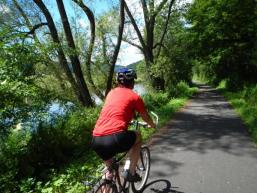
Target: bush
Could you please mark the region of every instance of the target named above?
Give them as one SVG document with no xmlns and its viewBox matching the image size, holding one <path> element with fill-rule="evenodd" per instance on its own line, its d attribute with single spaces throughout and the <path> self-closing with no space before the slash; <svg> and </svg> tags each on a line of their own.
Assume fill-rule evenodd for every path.
<svg viewBox="0 0 257 193">
<path fill-rule="evenodd" d="M 37 128 L 33 131 L 24 128 L 11 132 L 5 141 L 1 141 L 0 154 L 0 168 L 1 172 L 0 183 L 0 192 L 18 192 L 18 184 L 22 184 L 20 191 L 25 192 L 29 192 L 37 186 L 37 180 L 48 181 L 52 174 L 52 167 L 58 170 L 71 162 L 75 158 L 80 157 L 83 155 L 88 155 L 91 136 L 91 132 L 99 113 L 99 108 L 90 109 L 82 108 L 78 108 L 65 115 L 63 115 L 50 122 L 45 121 L 40 123 Z"/>
<path fill-rule="evenodd" d="M 176 86 L 170 88 L 169 91 L 169 96 L 174 97 L 179 97 L 177 98 L 181 97 L 183 98 L 186 97 L 184 98 L 190 97 L 193 93 L 197 91 L 197 88 L 190 88 L 188 84 L 184 81 L 180 81 Z"/>
<path fill-rule="evenodd" d="M 150 110 L 155 111 L 155 110 L 168 103 L 170 99 L 171 98 L 169 98 L 167 93 L 163 93 L 159 92 L 160 93 L 151 93 L 143 96 L 143 101 L 144 99 L 145 104 L 149 111 Z"/>
<path fill-rule="evenodd" d="M 18 184 L 16 180 L 17 179 L 17 175 L 19 172 L 19 162 L 22 156 L 27 153 L 28 149 L 27 148 L 27 144 L 30 139 L 30 136 L 28 132 L 23 132 L 20 130 L 13 130 L 9 135 L 5 141 L 5 143 L 1 143 L 0 152 L 0 174 L 1 172 L 0 179 L 0 192 L 15 192 Z"/>
</svg>

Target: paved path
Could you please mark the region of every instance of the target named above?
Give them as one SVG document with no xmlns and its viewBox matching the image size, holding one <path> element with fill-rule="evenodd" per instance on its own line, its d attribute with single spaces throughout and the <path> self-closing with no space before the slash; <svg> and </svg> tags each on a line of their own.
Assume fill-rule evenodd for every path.
<svg viewBox="0 0 257 193">
<path fill-rule="evenodd" d="M 251 140 L 243 124 L 227 102 L 213 89 L 202 85 L 198 94 L 190 101 L 186 107 L 176 114 L 174 118 L 153 138 L 151 148 L 152 161 L 150 178 L 144 193 L 257 193 L 257 148 Z"/>
</svg>

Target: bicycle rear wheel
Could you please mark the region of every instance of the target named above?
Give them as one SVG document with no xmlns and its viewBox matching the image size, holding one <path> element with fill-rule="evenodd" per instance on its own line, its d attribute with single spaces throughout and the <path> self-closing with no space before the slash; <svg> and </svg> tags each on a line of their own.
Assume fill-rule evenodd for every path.
<svg viewBox="0 0 257 193">
<path fill-rule="evenodd" d="M 116 185 L 111 182 L 112 181 L 102 180 L 99 185 L 95 186 L 93 192 L 91 193 L 118 193 Z"/>
<path fill-rule="evenodd" d="M 132 183 L 131 186 L 133 192 L 137 193 L 142 192 L 146 183 L 147 182 L 150 170 L 150 151 L 148 147 L 144 146 L 142 146 L 140 152 L 140 157 L 136 168 L 136 172 L 139 174 L 142 179 L 141 181 Z"/>
</svg>

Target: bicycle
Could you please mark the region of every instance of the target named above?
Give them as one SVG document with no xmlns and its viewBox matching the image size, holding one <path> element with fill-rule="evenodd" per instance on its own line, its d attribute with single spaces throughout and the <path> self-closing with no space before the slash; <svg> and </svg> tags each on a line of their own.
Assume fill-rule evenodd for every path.
<svg viewBox="0 0 257 193">
<path fill-rule="evenodd" d="M 104 174 L 106 174 L 108 170 L 112 173 L 112 178 L 108 179 L 109 178 L 101 179 L 98 184 L 91 189 L 91 193 L 128 193 L 131 187 L 132 191 L 135 193 L 139 193 L 143 191 L 144 187 L 147 182 L 150 170 L 150 152 L 149 148 L 145 145 L 144 144 L 141 148 L 140 152 L 140 156 L 139 160 L 137 164 L 136 171 L 140 176 L 142 180 L 138 182 L 130 182 L 123 178 L 122 176 L 127 175 L 124 173 L 128 172 L 129 167 L 129 163 L 130 164 L 128 160 L 126 160 L 124 165 L 124 159 L 127 154 L 127 152 L 123 153 L 117 157 L 114 158 L 112 164 L 109 168 L 105 168 Z M 137 119 L 131 123 L 135 126 L 135 130 L 139 130 L 140 127 L 147 127 L 147 123 L 138 121 L 138 119 Z M 155 113 L 151 112 L 151 113 L 155 118 L 156 126 L 158 123 L 158 117 Z M 123 173 L 125 175 L 120 175 Z"/>
</svg>

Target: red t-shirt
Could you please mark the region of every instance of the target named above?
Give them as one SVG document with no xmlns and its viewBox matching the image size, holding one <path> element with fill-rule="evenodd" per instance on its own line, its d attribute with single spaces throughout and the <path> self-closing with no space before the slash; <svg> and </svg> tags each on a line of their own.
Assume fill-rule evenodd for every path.
<svg viewBox="0 0 257 193">
<path fill-rule="evenodd" d="M 105 103 L 102 109 L 99 117 L 96 123 L 95 127 L 93 131 L 93 136 L 103 136 L 120 132 L 127 130 L 128 125 L 133 118 L 134 116 L 135 111 L 140 112 L 138 113 L 143 113 L 145 112 L 145 108 L 144 103 L 140 96 L 135 93 L 132 89 L 121 87 L 117 87 L 109 92 L 106 98 Z"/>
</svg>

